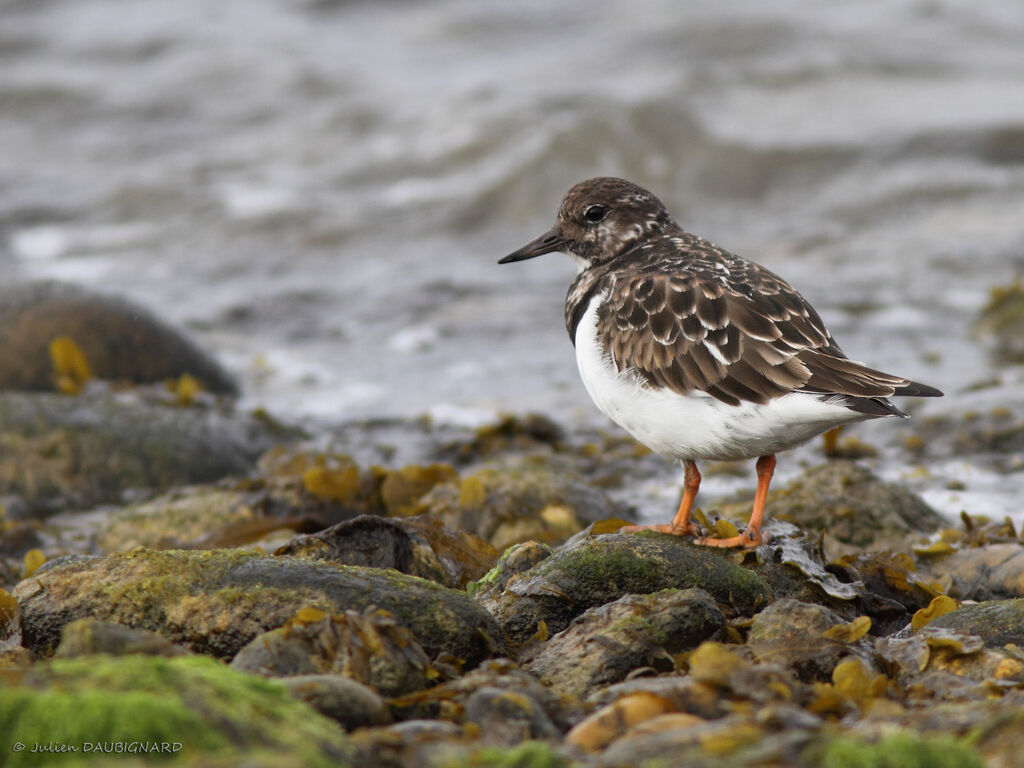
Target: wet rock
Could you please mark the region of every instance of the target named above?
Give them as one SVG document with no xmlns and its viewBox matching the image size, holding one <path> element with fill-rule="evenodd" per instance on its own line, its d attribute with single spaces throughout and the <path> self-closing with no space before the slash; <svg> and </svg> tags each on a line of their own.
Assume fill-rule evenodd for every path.
<svg viewBox="0 0 1024 768">
<path fill-rule="evenodd" d="M 12 647 L 0 642 L 0 670 L 13 670 L 24 669 L 31 666 L 38 660 L 35 654 L 25 648 L 18 646 Z"/>
<path fill-rule="evenodd" d="M 973 329 L 974 333 L 991 344 L 998 358 L 1007 363 L 1017 363 L 1024 362 L 1024 283 L 1019 278 L 1009 285 L 993 287 L 990 292 L 989 300 L 981 310 L 975 321 Z"/>
<path fill-rule="evenodd" d="M 725 618 L 709 594 L 702 589 L 669 589 L 647 595 L 626 595 L 612 602 L 589 609 L 572 621 L 568 627 L 527 655 L 524 668 L 557 690 L 581 696 L 594 687 L 620 681 L 636 668 L 647 667 L 668 671 L 676 668 L 673 655 L 693 647 L 719 633 L 725 625 Z"/>
<path fill-rule="evenodd" d="M 325 674 L 296 676 L 282 679 L 283 683 L 293 698 L 306 703 L 321 714 L 338 722 L 347 730 L 391 723 L 391 718 L 384 699 L 372 689 L 346 677 Z"/>
<path fill-rule="evenodd" d="M 177 379 L 184 373 L 195 377 L 210 392 L 234 395 L 238 393 L 238 383 L 211 357 L 179 331 L 161 321 L 140 306 L 118 298 L 76 286 L 50 281 L 0 286 L 0 390 L 54 390 L 54 373 L 49 346 L 54 338 L 64 336 L 72 339 L 84 355 L 92 374 L 100 379 L 143 383 Z"/>
<path fill-rule="evenodd" d="M 544 714 L 559 731 L 566 731 L 580 716 L 578 700 L 543 684 L 534 676 L 519 668 L 511 661 L 498 659 L 484 662 L 477 668 L 460 677 L 422 691 L 391 700 L 391 706 L 396 718 L 403 719 L 426 717 L 440 717 L 460 723 L 465 722 L 468 703 L 471 697 L 480 690 L 490 689 L 521 696 L 540 706 Z"/>
<path fill-rule="evenodd" d="M 636 692 L 622 697 L 592 713 L 574 727 L 566 736 L 566 742 L 589 752 L 598 752 L 619 738 L 635 726 L 670 713 L 678 717 L 687 718 L 686 724 L 690 726 L 703 722 L 702 718 L 688 713 L 676 712 L 672 702 L 665 698 L 649 692 Z"/>
<path fill-rule="evenodd" d="M 217 550 L 202 552 L 156 551 L 140 548 L 102 558 L 73 561 L 41 572 L 19 584 L 14 593 L 22 608 L 23 644 L 44 654 L 52 651 L 64 626 L 74 619 L 91 616 L 157 632 L 198 652 L 229 658 L 260 633 L 283 625 L 303 606 L 310 606 L 332 613 L 367 609 L 371 604 L 393 613 L 398 623 L 408 627 L 430 656 L 445 651 L 465 660 L 469 667 L 503 650 L 499 630 L 492 617 L 463 592 L 447 589 L 434 583 L 392 571 L 314 562 L 297 558 L 264 555 L 233 550 Z"/>
<path fill-rule="evenodd" d="M 20 608 L 15 598 L 4 589 L 0 589 L 0 648 L 8 647 L 20 644 L 21 628 Z"/>
<path fill-rule="evenodd" d="M 0 556 L 22 558 L 26 552 L 41 546 L 41 540 L 39 536 L 40 523 L 35 520 L 7 519 L 5 506 L 0 503 Z M 8 583 L 2 578 L 3 574 L 0 570 L 0 583 Z"/>
<path fill-rule="evenodd" d="M 466 700 L 464 716 L 466 722 L 475 724 L 479 728 L 483 740 L 488 743 L 511 747 L 528 740 L 558 738 L 560 733 L 542 707 L 527 693 L 503 690 L 495 687 L 486 686 L 478 689 Z"/>
<path fill-rule="evenodd" d="M 942 412 L 914 419 L 913 426 L 897 427 L 904 436 L 905 444 L 920 456 L 937 457 L 974 457 L 998 471 L 1020 471 L 1020 453 L 1024 448 L 1024 403 L 1020 396 L 1005 388 L 1000 388 L 997 392 L 982 390 L 958 395 L 957 400 L 943 408 Z"/>
<path fill-rule="evenodd" d="M 885 634 L 896 631 L 907 625 L 916 611 L 926 606 L 938 593 L 935 587 L 917 575 L 913 558 L 905 553 L 884 552 L 846 555 L 830 562 L 825 561 L 820 539 L 814 539 L 791 524 L 773 520 L 765 528 L 773 536 L 767 545 L 743 556 L 743 564 L 763 578 L 770 586 L 777 599 L 789 598 L 826 607 L 847 622 L 863 617 L 870 619 L 873 634 Z"/>
<path fill-rule="evenodd" d="M 169 657 L 186 654 L 187 650 L 155 632 L 129 627 L 121 624 L 89 618 L 85 618 L 70 622 L 64 627 L 59 644 L 54 654 L 55 658 L 73 658 L 100 653 L 114 655 L 138 654 Z"/>
<path fill-rule="evenodd" d="M 218 484 L 179 488 L 140 504 L 133 504 L 110 512 L 96 524 L 95 545 L 97 550 L 106 553 L 125 551 L 137 546 L 159 549 L 204 549 L 248 545 L 276 535 L 290 537 L 290 533 L 320 530 L 346 511 L 323 504 L 282 487 L 258 482 L 228 480 Z"/>
<path fill-rule="evenodd" d="M 950 596 L 962 600 L 986 601 L 1020 597 L 1024 596 L 1024 548 L 1018 543 L 996 543 L 983 546 L 953 550 L 946 553 L 918 557 L 918 574 L 924 579 L 942 584 Z"/>
<path fill-rule="evenodd" d="M 618 702 L 637 697 L 636 701 L 642 704 L 642 709 L 650 709 L 650 704 L 658 702 L 659 714 L 666 712 L 678 712 L 691 714 L 702 719 L 714 719 L 725 716 L 731 704 L 722 693 L 722 688 L 711 682 L 698 681 L 687 675 L 677 673 L 650 677 L 639 677 L 588 692 L 585 702 L 589 710 L 599 710 L 609 707 Z"/>
<path fill-rule="evenodd" d="M 422 511 L 421 497 L 437 485 L 456 481 L 458 476 L 454 468 L 447 464 L 409 465 L 396 468 L 386 468 L 375 466 L 362 467 L 348 454 L 334 452 L 322 453 L 285 447 L 270 451 L 260 460 L 260 470 L 263 477 L 285 483 L 298 483 L 306 493 L 320 500 L 340 505 L 351 511 L 350 517 L 360 514 L 406 517 Z"/>
<path fill-rule="evenodd" d="M 380 498 L 380 485 L 389 472 L 375 468 L 362 468 L 348 455 L 318 453 L 277 445 L 260 456 L 256 473 L 242 480 L 226 480 L 217 484 L 180 488 L 141 504 L 131 505 L 111 513 L 100 524 L 96 536 L 97 547 L 102 551 L 120 551 L 136 546 L 159 548 L 212 548 L 272 543 L 276 549 L 292 537 L 281 538 L 282 532 L 313 533 L 366 513 L 378 515 L 386 512 Z"/>
<path fill-rule="evenodd" d="M 825 532 L 830 556 L 869 549 L 900 548 L 941 527 L 943 519 L 917 495 L 898 485 L 882 481 L 865 468 L 850 461 L 834 461 L 809 469 L 782 488 L 770 493 L 767 504 L 768 514 L 777 519 L 794 523 L 805 529 Z M 725 517 L 745 518 L 749 513 L 749 503 L 725 505 L 720 510 Z"/>
<path fill-rule="evenodd" d="M 471 463 L 495 454 L 528 452 L 540 448 L 551 448 L 559 446 L 565 439 L 565 432 L 559 425 L 546 416 L 534 412 L 520 415 L 506 415 L 494 423 L 483 426 L 467 439 L 452 441 L 439 450 L 442 455 L 461 465 Z"/>
<path fill-rule="evenodd" d="M 829 564 L 830 570 L 844 576 L 846 580 L 859 582 L 860 595 L 858 603 L 862 613 L 871 617 L 878 633 L 884 634 L 896 630 L 906 617 L 927 606 L 941 592 L 917 573 L 915 560 L 907 553 L 883 551 L 844 556 Z"/>
<path fill-rule="evenodd" d="M 740 562 L 763 578 L 769 585 L 776 598 L 788 597 L 804 602 L 820 603 L 848 618 L 857 615 L 855 606 L 863 594 L 863 587 L 852 573 L 835 574 L 824 560 L 819 539 L 802 531 L 792 524 L 770 519 L 764 529 L 770 537 L 768 545 L 749 552 L 738 555 Z"/>
<path fill-rule="evenodd" d="M 397 623 L 391 613 L 371 608 L 361 614 L 355 611 L 331 616 L 320 610 L 305 608 L 283 626 L 258 636 L 240 650 L 230 664 L 234 669 L 267 676 L 288 676 L 330 673 L 352 679 L 387 696 L 394 696 L 422 689 L 428 686 L 430 668 L 429 659 L 410 631 Z"/>
<path fill-rule="evenodd" d="M 426 466 L 411 465 L 392 470 L 382 470 L 382 477 L 379 491 L 382 505 L 388 516 L 404 516 L 415 514 L 421 497 L 441 483 L 458 481 L 458 474 L 452 466 L 445 464 L 434 464 Z"/>
<path fill-rule="evenodd" d="M 714 765 L 721 765 L 726 755 L 731 759 L 731 765 L 745 765 L 738 754 L 758 743 L 765 734 L 764 730 L 751 723 L 749 718 L 736 715 L 711 722 L 672 727 L 656 733 L 645 732 L 630 733 L 614 742 L 601 757 L 601 768 L 622 768 L 667 760 L 676 755 L 686 756 L 677 764 L 685 768 L 710 768 Z M 702 751 L 702 744 L 709 744 L 708 753 Z"/>
<path fill-rule="evenodd" d="M 443 526 L 440 521 L 429 515 L 398 519 L 393 519 L 364 515 L 310 535 L 298 537 L 276 551 L 276 554 L 293 555 L 348 564 L 388 568 L 435 581 L 446 586 L 460 588 L 486 574 L 498 558 L 498 552 L 487 542 L 469 533 L 453 531 Z"/>
<path fill-rule="evenodd" d="M 548 545 L 533 541 L 528 541 L 510 547 L 504 552 L 491 570 L 477 581 L 467 586 L 467 590 L 479 600 L 486 600 L 503 591 L 512 578 L 526 571 L 553 554 L 553 549 Z"/>
<path fill-rule="evenodd" d="M 647 594 L 665 589 L 703 588 L 732 612 L 750 614 L 772 601 L 771 589 L 758 575 L 729 561 L 729 555 L 707 549 L 672 535 L 651 533 L 596 535 L 559 550 L 527 571 L 511 579 L 503 593 L 481 597 L 481 602 L 496 618 L 512 642 L 523 643 L 537 632 L 541 621 L 545 622 L 549 634 L 560 632 L 576 617 L 589 608 L 611 602 L 627 594 Z"/>
<path fill-rule="evenodd" d="M 1006 649 L 986 648 L 981 639 L 962 630 L 928 626 L 911 637 L 890 637 L 875 639 L 875 657 L 902 688 L 918 700 L 945 701 L 984 701 L 1001 692 L 1021 685 L 1024 680 L 1024 663 L 1018 650 L 1009 645 Z"/>
<path fill-rule="evenodd" d="M 824 606 L 800 602 L 792 599 L 780 599 L 761 611 L 753 620 L 746 645 L 756 662 L 770 662 L 791 669 L 802 682 L 830 680 L 834 669 L 841 659 L 850 655 L 857 655 L 868 660 L 870 648 L 868 642 L 859 638 L 849 643 L 829 636 L 841 636 L 833 630 L 843 624 L 843 620 Z"/>
<path fill-rule="evenodd" d="M 718 720 L 698 723 L 666 717 L 661 727 L 636 728 L 612 744 L 602 755 L 598 764 L 603 768 L 625 768 L 668 761 L 683 768 L 712 768 L 716 766 L 796 765 L 800 751 L 815 731 L 807 727 L 791 726 L 785 730 L 785 739 L 775 735 L 780 729 L 768 719 L 746 714 L 732 714 Z"/>
<path fill-rule="evenodd" d="M 238 673 L 209 658 L 194 656 L 171 658 L 135 655 L 112 657 L 99 655 L 78 659 L 62 659 L 45 662 L 7 677 L 0 703 L 0 718 L 10 743 L 80 745 L 84 742 L 170 745 L 159 757 L 222 765 L 263 764 L 266 759 L 285 765 L 327 766 L 346 763 L 354 753 L 339 726 L 305 704 L 292 699 L 281 684 Z M 108 754 L 81 755 L 86 764 L 107 765 L 113 760 Z"/>
<path fill-rule="evenodd" d="M 260 454 L 276 441 L 289 439 L 295 435 L 257 416 L 239 413 L 220 405 L 183 408 L 151 401 L 138 391 L 118 394 L 100 390 L 73 397 L 53 394 L 0 393 L 0 494 L 14 494 L 22 499 L 30 513 L 37 516 L 69 508 L 79 509 L 101 503 L 121 501 L 128 492 L 140 490 L 159 491 L 174 486 L 215 481 L 227 475 L 247 473 Z"/>
<path fill-rule="evenodd" d="M 728 702 L 751 702 L 763 707 L 787 704 L 808 702 L 808 688 L 796 678 L 792 671 L 777 664 L 762 662 L 753 664 L 751 650 L 743 646 L 727 645 L 713 641 L 706 641 L 688 656 L 689 678 L 699 686 L 709 687 L 717 691 L 720 697 L 725 697 L 727 710 L 732 708 Z"/>
<path fill-rule="evenodd" d="M 424 719 L 407 721 L 384 727 L 360 729 L 351 735 L 351 743 L 356 749 L 356 765 L 377 768 L 429 768 L 450 757 L 451 749 L 462 742 L 462 728 L 450 722 Z"/>
<path fill-rule="evenodd" d="M 942 629 L 963 630 L 982 639 L 988 647 L 1000 647 L 1008 643 L 1024 647 L 1024 597 L 1019 599 L 992 601 L 963 606 L 957 610 L 938 617 L 929 623 L 928 629 Z"/>
<path fill-rule="evenodd" d="M 1016 701 L 997 704 L 986 703 L 988 718 L 981 717 L 970 735 L 974 748 L 984 759 L 986 768 L 1015 768 L 1020 762 L 1021 756 L 1024 751 L 1024 705 L 1018 697 Z"/>
<path fill-rule="evenodd" d="M 500 551 L 514 544 L 530 540 L 551 544 L 561 543 L 590 523 L 606 518 L 621 516 L 626 513 L 602 491 L 554 469 L 546 457 L 534 457 L 510 462 L 462 476 L 459 482 L 439 485 L 421 499 L 422 509 L 438 517 L 449 528 L 471 532 L 487 540 Z"/>
</svg>

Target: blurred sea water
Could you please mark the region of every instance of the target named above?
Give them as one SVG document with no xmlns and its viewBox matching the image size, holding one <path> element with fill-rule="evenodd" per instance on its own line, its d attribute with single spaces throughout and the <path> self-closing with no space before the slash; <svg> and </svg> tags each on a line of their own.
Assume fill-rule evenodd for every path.
<svg viewBox="0 0 1024 768">
<path fill-rule="evenodd" d="M 997 368 L 969 330 L 992 285 L 1008 283 L 1024 269 L 1024 7 L 1013 0 L 895 0 L 886 3 L 675 0 L 524 2 L 495 6 L 463 0 L 376 3 L 321 0 L 241 0 L 126 3 L 122 0 L 9 0 L 0 3 L 0 268 L 3 279 L 58 278 L 125 295 L 186 326 L 241 377 L 247 405 L 329 421 L 429 413 L 438 419 L 472 423 L 503 411 L 537 410 L 570 425 L 604 425 L 579 383 L 561 304 L 575 266 L 558 254 L 523 265 L 498 267 L 496 260 L 550 226 L 563 191 L 584 177 L 622 175 L 656 192 L 685 227 L 782 274 L 814 303 L 850 357 L 941 387 L 948 395 L 919 412 L 941 413 L 977 382 L 999 377 L 993 401 L 1021 402 L 1024 382 L 1019 368 Z M 981 506 L 1000 511 L 1022 483 L 966 466 L 940 469 L 972 477 Z M 936 481 L 922 487 L 948 513 L 963 504 Z"/>
</svg>

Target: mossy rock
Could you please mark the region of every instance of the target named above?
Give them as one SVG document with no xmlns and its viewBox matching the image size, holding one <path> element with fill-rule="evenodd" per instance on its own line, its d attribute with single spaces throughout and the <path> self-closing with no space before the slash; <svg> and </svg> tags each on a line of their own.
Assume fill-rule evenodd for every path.
<svg viewBox="0 0 1024 768">
<path fill-rule="evenodd" d="M 556 552 L 525 572 L 510 579 L 504 591 L 499 593 L 486 592 L 480 599 L 495 617 L 513 642 L 523 642 L 535 634 L 542 620 L 550 633 L 559 632 L 586 609 L 608 603 L 627 594 L 647 594 L 665 589 L 703 588 L 732 614 L 750 615 L 773 600 L 772 590 L 760 576 L 730 561 L 731 554 L 709 550 L 680 537 L 655 533 L 616 533 L 585 538 Z"/>
<path fill-rule="evenodd" d="M 63 765 L 109 765 L 119 758 L 152 761 L 165 765 L 216 764 L 270 764 L 330 766 L 349 764 L 353 750 L 338 725 L 290 696 L 282 684 L 239 673 L 211 659 L 200 657 L 163 658 L 140 656 L 111 657 L 100 655 L 77 659 L 48 661 L 21 672 L 5 674 L 4 693 L 0 700 L 0 731 L 3 735 L 6 766 Z M 31 750 L 34 745 L 63 745 L 77 750 L 58 755 Z M 126 752 L 109 754 L 95 747 L 115 749 L 121 744 Z M 10 749 L 15 742 L 26 746 L 21 752 Z"/>
<path fill-rule="evenodd" d="M 308 605 L 333 614 L 352 609 L 361 611 L 372 605 L 391 612 L 398 623 L 407 627 L 431 657 L 445 650 L 472 665 L 502 650 L 499 631 L 492 617 L 463 592 L 390 570 L 312 562 L 301 558 L 272 556 L 236 550 L 187 551 L 135 549 L 128 552 L 56 565 L 20 583 L 14 592 L 22 610 L 23 644 L 45 655 L 51 653 L 66 623 L 87 616 L 154 631 L 197 652 L 228 658 L 259 634 L 284 624 L 300 609 Z"/>
</svg>

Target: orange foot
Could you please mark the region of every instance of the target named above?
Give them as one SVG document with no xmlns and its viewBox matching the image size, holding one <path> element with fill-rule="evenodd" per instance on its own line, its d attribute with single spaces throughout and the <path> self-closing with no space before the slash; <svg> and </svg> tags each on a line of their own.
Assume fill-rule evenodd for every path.
<svg viewBox="0 0 1024 768">
<path fill-rule="evenodd" d="M 699 526 L 691 522 L 684 526 L 677 526 L 671 523 L 667 524 L 643 525 L 634 525 L 624 526 L 618 530 L 621 532 L 636 532 L 648 530 L 675 535 L 699 537 L 702 532 Z"/>
<path fill-rule="evenodd" d="M 723 548 L 741 547 L 747 549 L 753 549 L 765 543 L 766 539 L 759 530 L 745 532 L 739 535 L 726 538 L 716 538 L 704 537 L 697 539 L 695 543 L 705 546 Z"/>
</svg>

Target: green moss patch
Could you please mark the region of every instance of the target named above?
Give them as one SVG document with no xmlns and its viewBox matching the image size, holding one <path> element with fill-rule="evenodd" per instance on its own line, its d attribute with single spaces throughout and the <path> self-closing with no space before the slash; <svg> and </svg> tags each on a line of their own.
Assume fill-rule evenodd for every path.
<svg viewBox="0 0 1024 768">
<path fill-rule="evenodd" d="M 910 733 L 894 733 L 874 743 L 846 737 L 830 742 L 823 750 L 819 759 L 811 764 L 827 768 L 984 768 L 984 764 L 978 753 L 969 746 L 948 737 L 928 737 Z"/>
<path fill-rule="evenodd" d="M 193 761 L 199 756 L 243 762 L 252 753 L 299 757 L 304 764 L 314 766 L 343 764 L 350 752 L 339 726 L 289 696 L 281 684 L 239 673 L 211 659 L 200 657 L 163 658 L 136 656 L 115 657 L 95 656 L 78 659 L 53 661 L 20 673 L 7 673 L 0 705 L 0 731 L 7 742 L 1 745 L 9 766 L 49 765 L 56 759 L 68 764 L 102 764 L 120 758 L 177 764 Z"/>
</svg>

